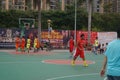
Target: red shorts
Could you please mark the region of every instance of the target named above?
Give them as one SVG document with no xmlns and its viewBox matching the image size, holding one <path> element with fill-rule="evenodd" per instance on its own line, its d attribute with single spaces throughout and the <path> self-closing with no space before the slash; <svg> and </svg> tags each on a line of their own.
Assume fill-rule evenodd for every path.
<svg viewBox="0 0 120 80">
<path fill-rule="evenodd" d="M 17 44 L 15 46 L 17 50 L 19 48 L 19 44 Z"/>
<path fill-rule="evenodd" d="M 69 50 L 71 52 L 73 52 L 74 47 L 70 47 Z"/>
<path fill-rule="evenodd" d="M 25 47 L 25 45 L 21 45 L 21 49 L 24 49 Z"/>
<path fill-rule="evenodd" d="M 78 58 L 76 57 L 80 56 L 80 58 L 84 58 L 85 57 L 84 54 L 84 50 L 78 50 L 76 49 L 74 56 L 74 57 Z"/>
</svg>

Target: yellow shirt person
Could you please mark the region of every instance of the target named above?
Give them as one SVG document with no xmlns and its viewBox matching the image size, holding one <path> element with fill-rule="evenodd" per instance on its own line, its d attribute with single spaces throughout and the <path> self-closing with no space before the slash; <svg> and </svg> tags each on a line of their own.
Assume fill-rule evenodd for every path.
<svg viewBox="0 0 120 80">
<path fill-rule="evenodd" d="M 31 41 L 29 37 L 28 36 L 26 47 L 28 51 L 29 54 L 30 45 Z"/>
</svg>

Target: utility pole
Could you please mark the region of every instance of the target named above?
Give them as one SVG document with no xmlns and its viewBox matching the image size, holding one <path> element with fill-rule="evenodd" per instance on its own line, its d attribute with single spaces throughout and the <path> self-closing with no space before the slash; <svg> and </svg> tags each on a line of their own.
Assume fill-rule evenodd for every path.
<svg viewBox="0 0 120 80">
<path fill-rule="evenodd" d="M 75 44 L 76 46 L 76 31 L 77 19 L 77 0 L 75 0 L 75 21 L 74 30 L 74 34 Z"/>
<path fill-rule="evenodd" d="M 38 0 L 38 38 L 41 43 L 41 0 Z"/>
<path fill-rule="evenodd" d="M 88 43 L 90 46 L 91 42 L 91 21 L 92 9 L 92 0 L 88 0 Z"/>
</svg>

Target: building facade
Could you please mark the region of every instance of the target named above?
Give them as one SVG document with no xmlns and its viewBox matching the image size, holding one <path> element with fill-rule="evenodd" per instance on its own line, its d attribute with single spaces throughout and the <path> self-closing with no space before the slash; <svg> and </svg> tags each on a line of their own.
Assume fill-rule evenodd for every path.
<svg viewBox="0 0 120 80">
<path fill-rule="evenodd" d="M 25 4 L 25 0 L 1 0 L 1 9 L 4 10 L 16 9 L 21 10 L 25 10 L 25 6 L 26 8 Z"/>
<path fill-rule="evenodd" d="M 115 13 L 113 12 L 118 13 L 120 13 L 120 0 L 93 0 L 93 7 L 92 5 L 93 12 L 103 13 L 104 12 L 110 12 Z"/>
<path fill-rule="evenodd" d="M 4 10 L 12 10 L 10 9 L 17 10 L 30 10 L 28 9 L 33 10 L 38 10 L 38 0 L 2 0 L 0 1 L 1 7 L 1 9 Z M 55 10 L 60 8 L 60 9 L 64 10 L 65 8 L 65 4 L 66 0 L 41 0 L 41 9 L 44 10 Z"/>
<path fill-rule="evenodd" d="M 4 10 L 12 10 L 10 9 L 17 10 L 30 10 L 28 9 L 34 10 L 38 10 L 38 0 L 2 0 L 0 1 L 1 5 L 1 9 Z M 53 10 L 60 9 L 64 11 L 65 9 L 65 5 L 70 4 L 75 0 L 41 0 L 41 9 L 44 10 Z"/>
<path fill-rule="evenodd" d="M 38 0 L 0 0 L 1 9 L 4 10 L 12 10 L 10 9 L 17 10 L 38 10 Z M 120 0 L 93 0 L 92 11 L 95 12 L 101 13 L 106 12 L 115 12 L 120 13 Z M 60 10 L 60 8 L 63 12 L 65 9 L 65 5 L 69 5 L 73 3 L 75 1 L 73 0 L 41 0 L 41 9 L 44 10 L 57 10 L 55 9 Z M 88 4 L 88 0 L 85 0 L 84 7 L 86 7 L 87 10 L 88 8 L 87 9 Z"/>
<path fill-rule="evenodd" d="M 93 0 L 93 4 L 92 8 L 93 12 L 100 12 L 100 1 L 98 0 Z"/>
</svg>

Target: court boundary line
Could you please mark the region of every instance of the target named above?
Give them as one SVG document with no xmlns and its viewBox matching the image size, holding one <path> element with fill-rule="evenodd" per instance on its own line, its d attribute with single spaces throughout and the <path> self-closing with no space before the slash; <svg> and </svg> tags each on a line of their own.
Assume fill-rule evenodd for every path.
<svg viewBox="0 0 120 80">
<path fill-rule="evenodd" d="M 0 64 L 13 64 L 22 63 L 20 64 L 25 63 L 41 63 L 41 61 L 15 61 L 17 62 L 11 61 L 12 62 L 8 61 L 10 62 L 6 62 L 2 61 L 4 62 L 0 62 Z"/>
<path fill-rule="evenodd" d="M 45 64 L 49 64 L 60 65 L 72 65 L 70 64 L 58 64 L 50 62 L 49 63 L 45 62 L 45 60 L 40 61 Z M 69 60 L 71 59 L 46 59 L 49 60 Z M 91 65 L 97 63 L 95 61 L 91 61 L 94 63 L 90 64 L 88 65 Z M 78 65 L 83 65 L 81 64 L 75 64 Z M 72 61 L 73 60 L 71 60 L 71 61 Z"/>
<path fill-rule="evenodd" d="M 47 80 L 55 80 L 67 78 L 73 77 L 84 76 L 89 76 L 94 75 L 98 75 L 100 73 L 88 73 L 90 74 L 85 74 L 75 75 L 63 76 L 59 77 L 55 77 L 46 79 Z"/>
</svg>

